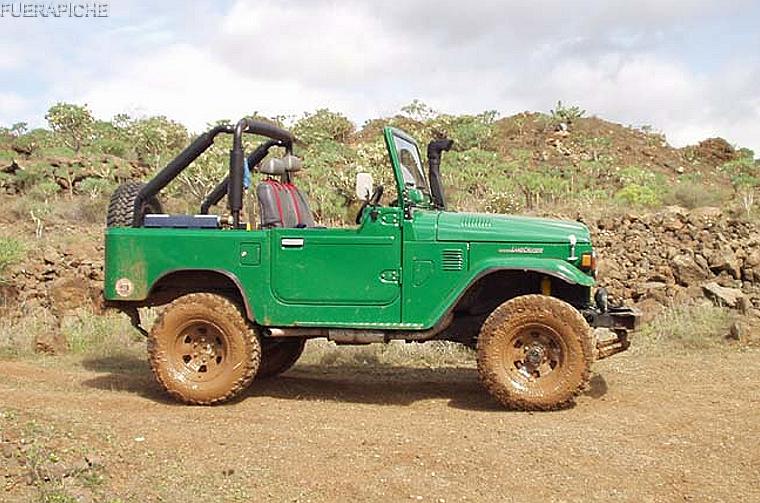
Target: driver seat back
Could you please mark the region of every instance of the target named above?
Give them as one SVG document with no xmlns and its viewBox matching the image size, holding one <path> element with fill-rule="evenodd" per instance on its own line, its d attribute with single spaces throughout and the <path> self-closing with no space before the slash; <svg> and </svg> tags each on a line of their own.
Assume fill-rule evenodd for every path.
<svg viewBox="0 0 760 503">
<path fill-rule="evenodd" d="M 292 182 L 283 182 L 272 177 L 275 176 L 283 177 L 287 172 L 294 172 L 301 169 L 302 163 L 300 159 L 290 154 L 282 159 L 272 158 L 258 165 L 256 170 L 269 176 L 255 188 L 260 210 L 260 227 L 264 229 L 276 227 L 295 228 L 311 227 L 315 225 L 312 213 L 304 195 Z"/>
</svg>

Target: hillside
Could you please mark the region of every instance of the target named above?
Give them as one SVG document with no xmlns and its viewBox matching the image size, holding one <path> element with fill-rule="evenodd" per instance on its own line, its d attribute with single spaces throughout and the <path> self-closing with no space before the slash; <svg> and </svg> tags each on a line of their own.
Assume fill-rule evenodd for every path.
<svg viewBox="0 0 760 503">
<path fill-rule="evenodd" d="M 751 319 L 760 318 L 760 232 L 754 200 L 760 180 L 754 154 L 715 137 L 682 149 L 669 146 L 662 135 L 645 128 L 628 127 L 587 116 L 575 107 L 559 106 L 549 114 L 524 113 L 496 120 L 495 113 L 458 116 L 437 114 L 417 101 L 395 116 L 370 121 L 358 129 L 342 115 L 322 109 L 297 119 L 289 126 L 304 143 L 300 153 L 306 165 L 297 182 L 308 195 L 317 218 L 323 225 L 350 225 L 357 205 L 353 195 L 354 172 L 369 170 L 388 191 L 390 174 L 380 132 L 383 125 L 400 126 L 424 142 L 444 134 L 455 140 L 455 149 L 444 157 L 442 171 L 451 208 L 459 210 L 540 214 L 583 220 L 592 228 L 602 259 L 600 283 L 608 285 L 615 300 L 638 304 L 650 318 L 663 309 L 706 300 Z M 102 230 L 107 199 L 118 183 L 130 179 L 145 179 L 171 159 L 191 138 L 184 126 L 163 117 L 135 119 L 121 115 L 108 122 L 94 120 L 85 107 L 58 104 L 48 115 L 51 128 L 28 131 L 22 123 L 0 131 L 0 270 L 4 317 L 40 311 L 57 326 L 69 311 L 98 305 L 102 270 Z M 225 175 L 230 139 L 222 139 L 161 195 L 171 211 L 195 211 L 201 198 Z"/>
</svg>

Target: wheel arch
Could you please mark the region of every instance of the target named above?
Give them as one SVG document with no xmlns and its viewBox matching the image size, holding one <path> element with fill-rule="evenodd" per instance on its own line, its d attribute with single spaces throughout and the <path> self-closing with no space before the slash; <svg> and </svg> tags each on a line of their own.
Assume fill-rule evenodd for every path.
<svg viewBox="0 0 760 503">
<path fill-rule="evenodd" d="M 558 264 L 552 262 L 533 266 L 513 264 L 491 265 L 484 267 L 473 275 L 443 315 L 458 309 L 480 288 L 491 283 L 504 297 L 501 302 L 522 294 L 541 293 L 541 280 L 546 277 L 551 281 L 551 295 L 564 300 L 569 300 L 571 304 L 576 303 L 576 298 L 565 299 L 574 292 L 583 292 L 584 296 L 595 283 L 594 279 L 575 268 L 565 263 Z"/>
<path fill-rule="evenodd" d="M 184 295 L 192 293 L 218 293 L 237 303 L 239 307 L 243 309 L 246 316 L 250 321 L 255 321 L 255 311 L 248 298 L 241 282 L 236 275 L 228 271 L 217 269 L 176 269 L 162 273 L 151 285 L 145 302 L 149 305 L 161 305 L 166 304 Z"/>
<path fill-rule="evenodd" d="M 531 267 L 507 265 L 494 265 L 482 269 L 472 276 L 456 297 L 441 314 L 440 318 L 453 314 L 453 321 L 445 337 L 469 345 L 474 344 L 482 323 L 491 312 L 504 302 L 519 296 L 542 293 L 542 283 L 545 277 L 549 279 L 550 295 L 564 301 L 577 308 L 588 304 L 594 280 L 580 272 L 586 279 L 581 283 L 576 275 L 568 275 L 561 269 L 545 267 Z"/>
</svg>

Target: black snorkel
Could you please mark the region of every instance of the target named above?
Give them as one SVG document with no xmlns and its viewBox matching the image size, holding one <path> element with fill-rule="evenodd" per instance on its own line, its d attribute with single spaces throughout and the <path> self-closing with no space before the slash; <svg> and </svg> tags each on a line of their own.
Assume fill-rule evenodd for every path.
<svg viewBox="0 0 760 503">
<path fill-rule="evenodd" d="M 453 140 L 447 139 L 432 140 L 428 145 L 427 150 L 429 169 L 429 179 L 431 191 L 432 202 L 436 209 L 445 210 L 446 208 L 444 191 L 440 172 L 441 152 L 450 150 L 454 144 Z"/>
</svg>

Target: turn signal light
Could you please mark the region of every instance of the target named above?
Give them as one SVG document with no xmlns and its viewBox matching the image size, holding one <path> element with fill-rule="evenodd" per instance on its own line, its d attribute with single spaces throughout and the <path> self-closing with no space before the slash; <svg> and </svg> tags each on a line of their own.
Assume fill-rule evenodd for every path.
<svg viewBox="0 0 760 503">
<path fill-rule="evenodd" d="M 580 268 L 586 270 L 596 270 L 596 255 L 593 253 L 583 253 L 581 257 L 581 261 Z"/>
</svg>

